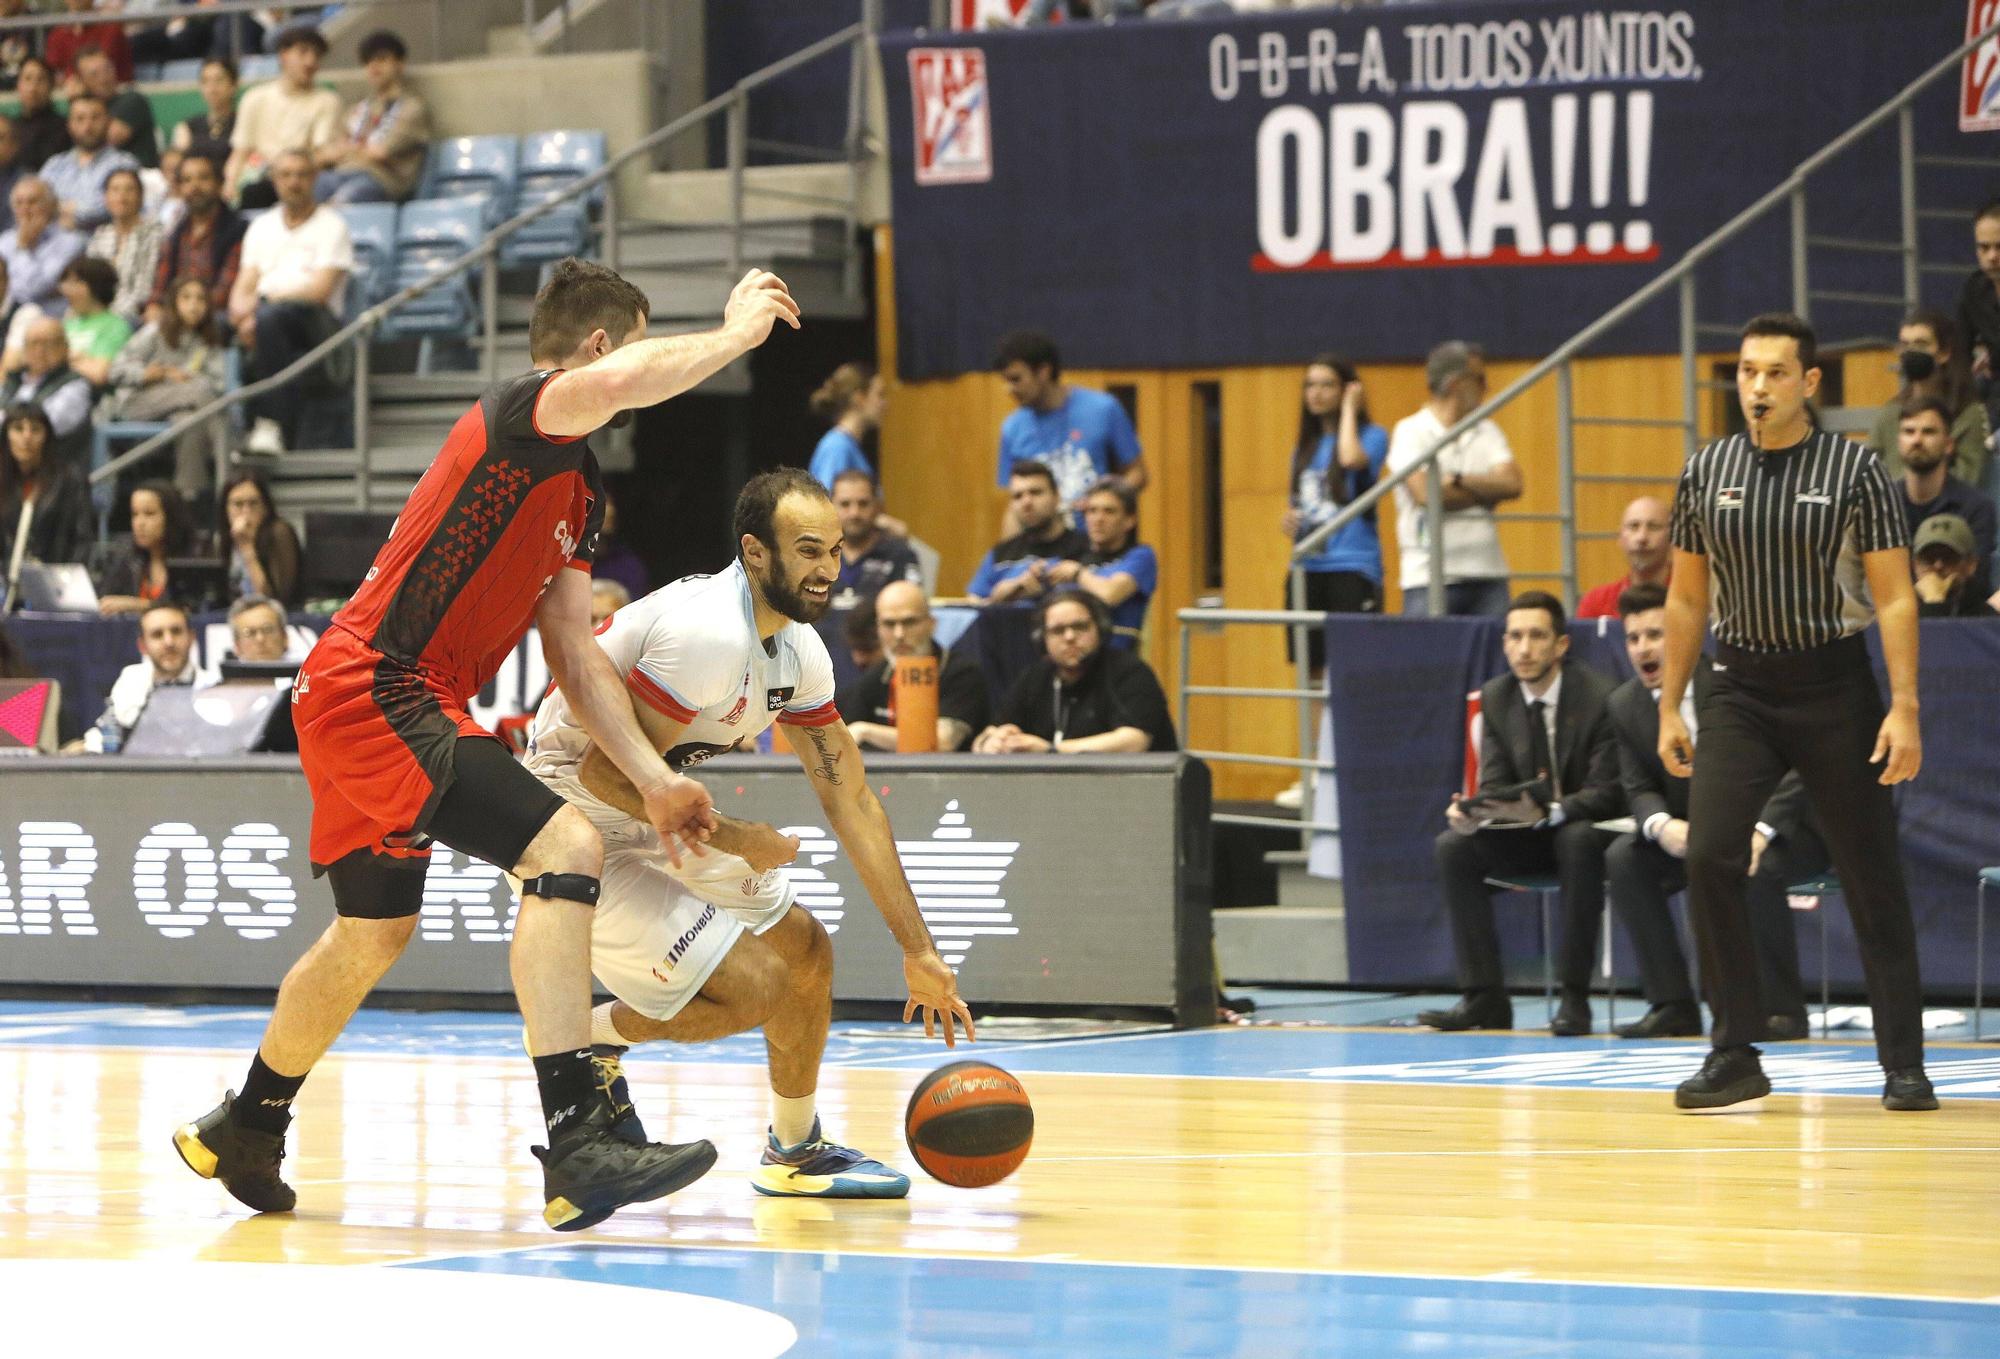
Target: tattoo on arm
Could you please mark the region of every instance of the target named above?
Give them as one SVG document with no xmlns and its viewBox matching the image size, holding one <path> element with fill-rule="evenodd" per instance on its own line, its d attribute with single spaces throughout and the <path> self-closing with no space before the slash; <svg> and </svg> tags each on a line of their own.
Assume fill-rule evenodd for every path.
<svg viewBox="0 0 2000 1359">
<path fill-rule="evenodd" d="M 838 786 L 842 781 L 837 765 L 842 753 L 832 746 L 823 727 L 803 727 L 804 732 L 813 745 L 817 759 L 817 767 L 812 770 L 814 776 Z"/>
</svg>

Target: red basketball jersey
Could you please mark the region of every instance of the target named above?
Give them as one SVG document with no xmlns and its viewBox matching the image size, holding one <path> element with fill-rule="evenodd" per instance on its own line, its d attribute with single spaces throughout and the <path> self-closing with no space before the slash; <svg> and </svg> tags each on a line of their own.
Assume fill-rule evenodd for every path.
<svg viewBox="0 0 2000 1359">
<path fill-rule="evenodd" d="M 464 704 L 483 686 L 525 634 L 544 590 L 566 566 L 590 571 L 603 514 L 602 475 L 584 439 L 546 437 L 536 424 L 536 403 L 555 369 L 509 378 L 490 387 L 456 424 L 435 461 L 418 483 L 358 591 L 332 620 L 390 659 L 422 672 L 428 684 Z"/>
</svg>

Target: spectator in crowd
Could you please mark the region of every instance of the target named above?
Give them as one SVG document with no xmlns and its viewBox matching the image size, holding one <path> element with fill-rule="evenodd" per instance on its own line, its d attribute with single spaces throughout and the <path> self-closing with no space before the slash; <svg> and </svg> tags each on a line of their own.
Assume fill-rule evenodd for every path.
<svg viewBox="0 0 2000 1359">
<path fill-rule="evenodd" d="M 1990 496 L 1948 471 L 1954 446 L 1947 428 L 1947 401 L 1933 394 L 1914 398 L 1904 405 L 1897 432 L 1898 460 L 1909 530 L 1913 538 L 1926 520 L 1941 515 L 1956 516 L 1968 525 L 1975 545 L 1973 587 L 1981 600 L 1993 592 L 1988 565 L 1996 549 L 1996 534 L 2000 534 L 2000 514 Z"/>
<path fill-rule="evenodd" d="M 1126 650 L 1136 646 L 1151 596 L 1158 587 L 1158 562 L 1153 548 L 1137 541 L 1137 493 L 1121 480 L 1107 476 L 1086 495 L 1082 509 L 1089 549 L 1079 560 L 1057 562 L 1045 569 L 1047 581 L 1056 586 L 1072 585 L 1098 598 L 1109 610 L 1113 626 L 1108 644 Z"/>
<path fill-rule="evenodd" d="M 883 654 L 876 622 L 874 600 L 864 600 L 846 612 L 842 627 L 842 638 L 854 670 L 861 673 L 881 661 Z"/>
<path fill-rule="evenodd" d="M 34 504 L 24 556 L 29 559 L 51 563 L 84 562 L 95 535 L 89 490 L 81 466 L 51 458 L 52 433 L 46 412 L 29 402 L 7 406 L 4 414 L 5 456 L 0 458 L 0 572 L 12 561 L 16 533 L 24 503 Z"/>
<path fill-rule="evenodd" d="M 591 602 L 592 622 L 594 627 L 602 624 L 619 609 L 630 603 L 632 596 L 626 586 L 616 580 L 594 578 L 592 583 Z"/>
<path fill-rule="evenodd" d="M 314 149 L 315 163 L 322 168 L 315 189 L 320 200 L 340 203 L 405 201 L 416 191 L 431 133 L 428 109 L 421 97 L 406 88 L 404 80 L 407 49 L 398 35 L 382 29 L 363 38 L 359 50 L 370 92 L 348 112 L 342 137 Z"/>
<path fill-rule="evenodd" d="M 170 291 L 183 279 L 196 278 L 208 284 L 212 308 L 218 313 L 227 312 L 239 271 L 245 226 L 240 215 L 221 198 L 221 162 L 198 150 L 188 152 L 175 169 L 185 210 L 181 220 L 165 235 L 145 312 L 148 321 L 159 322 L 169 305 Z"/>
<path fill-rule="evenodd" d="M 112 396 L 106 414 L 117 421 L 170 421 L 220 396 L 226 380 L 223 342 L 206 283 L 191 277 L 182 279 L 173 291 L 174 304 L 157 323 L 149 323 L 123 347 L 111 367 Z M 190 499 L 202 495 L 213 483 L 216 437 L 222 416 L 205 425 L 183 433 L 176 441 L 174 483 Z"/>
<path fill-rule="evenodd" d="M 36 174 L 49 159 L 71 147 L 67 119 L 53 108 L 54 78 L 52 68 L 41 57 L 29 57 L 21 65 L 16 88 L 20 108 L 13 118 L 18 149 L 18 164 L 24 173 Z"/>
<path fill-rule="evenodd" d="M 236 104 L 239 87 L 237 67 L 227 56 L 213 56 L 203 62 L 199 79 L 199 90 L 205 106 L 203 111 L 189 116 L 175 127 L 162 166 L 172 180 L 179 182 L 178 169 L 182 158 L 190 154 L 201 154 L 212 160 L 218 185 L 231 153 L 231 141 L 237 117 Z"/>
<path fill-rule="evenodd" d="M 1041 596 L 1050 588 L 1049 570 L 1056 562 L 1079 560 L 1091 550 L 1088 538 L 1067 525 L 1054 474 L 1040 462 L 1030 461 L 1014 464 L 1009 479 L 1010 520 L 1021 525 L 1020 531 L 989 550 L 966 588 L 975 604 L 1000 603 Z"/>
<path fill-rule="evenodd" d="M 243 96 L 231 137 L 232 153 L 224 175 L 224 194 L 244 208 L 269 207 L 280 199 L 280 189 L 271 176 L 282 155 L 302 151 L 307 158 L 308 192 L 310 196 L 313 155 L 340 139 L 341 104 L 337 94 L 314 84 L 328 46 L 316 28 L 309 25 L 293 25 L 278 36 L 279 78 L 251 89 Z"/>
<path fill-rule="evenodd" d="M 22 363 L 0 387 L 0 406 L 10 407 L 18 402 L 32 402 L 46 412 L 54 435 L 50 457 L 81 468 L 87 467 L 91 437 L 90 416 L 95 394 L 90 380 L 70 366 L 68 341 L 62 321 L 42 314 L 33 318 L 26 327 L 21 351 Z"/>
<path fill-rule="evenodd" d="M 631 598 L 641 597 L 650 591 L 650 574 L 642 558 L 618 533 L 619 514 L 616 500 L 608 490 L 604 493 L 602 524 L 599 532 L 597 553 L 592 565 L 592 577 L 596 580 L 613 580 L 624 586 Z"/>
<path fill-rule="evenodd" d="M 0 89 L 13 90 L 16 86 L 22 64 L 34 56 L 38 35 L 34 30 L 10 29 L 0 33 Z M 29 0 L 0 0 L 0 19 L 11 19 L 29 14 Z"/>
<path fill-rule="evenodd" d="M 1590 589 L 1579 601 L 1575 616 L 1580 620 L 1618 616 L 1619 601 L 1626 589 L 1641 584 L 1667 585 L 1671 575 L 1672 556 L 1668 533 L 1670 506 L 1657 497 L 1649 495 L 1637 497 L 1623 510 L 1617 542 L 1629 566 L 1626 576 Z"/>
<path fill-rule="evenodd" d="M 1956 514 L 1939 514 L 1925 520 L 1914 536 L 1915 582 L 1920 617 L 1994 617 L 1996 612 L 1985 586 L 1983 567 L 1987 559 L 1976 552 L 1973 529 Z"/>
<path fill-rule="evenodd" d="M 906 540 L 882 529 L 874 480 L 866 469 L 846 469 L 835 475 L 832 485 L 832 500 L 841 522 L 843 537 L 840 568 L 835 590 L 835 607 L 851 608 L 862 599 L 871 598 L 889 582 L 898 580 L 922 582 L 922 572 L 918 559 Z"/>
<path fill-rule="evenodd" d="M 1110 625 L 1108 610 L 1093 596 L 1072 587 L 1052 591 L 1039 605 L 1038 639 L 1043 655 L 1017 681 L 998 707 L 994 723 L 975 738 L 975 753 L 1128 753 L 1179 749 L 1164 692 L 1148 664 L 1135 653 L 1106 646 Z"/>
<path fill-rule="evenodd" d="M 271 172 L 279 197 L 278 207 L 252 222 L 243 239 L 241 264 L 229 305 L 229 317 L 250 360 L 245 378 L 253 382 L 282 370 L 338 329 L 347 280 L 354 267 L 353 245 L 345 220 L 331 207 L 315 203 L 311 162 L 303 151 L 289 151 L 277 157 Z M 294 437 L 299 407 L 297 392 L 282 387 L 249 403 L 254 423 L 245 445 L 246 451 L 263 455 L 282 455 Z"/>
<path fill-rule="evenodd" d="M 1977 267 L 1969 275 L 1961 291 L 1958 307 L 1958 330 L 1971 356 L 1971 374 L 1985 403 L 1990 427 L 2000 428 L 2000 199 L 1993 199 L 1977 212 L 1973 225 Z"/>
<path fill-rule="evenodd" d="M 135 63 L 159 63 L 190 60 L 211 52 L 215 39 L 214 20 L 189 14 L 189 9 L 210 5 L 214 0 L 192 0 L 192 4 L 179 0 L 124 0 L 122 8 L 126 14 L 167 11 L 172 13 L 172 17 L 132 26 L 127 35 Z"/>
<path fill-rule="evenodd" d="M 104 183 L 118 169 L 138 170 L 138 161 L 130 154 L 108 144 L 109 116 L 104 101 L 93 94 L 81 93 L 71 98 L 68 114 L 72 148 L 51 158 L 39 173 L 57 197 L 59 219 L 64 227 L 88 233 L 109 219 L 104 202 Z"/>
<path fill-rule="evenodd" d="M 1047 335 L 1022 331 L 1002 338 L 993 364 L 1020 408 L 1005 418 L 1000 432 L 997 483 L 1008 489 L 1015 467 L 1031 461 L 1048 468 L 1055 478 L 1062 511 L 1080 507 L 1081 499 L 1100 478 L 1115 474 L 1136 492 L 1145 488 L 1148 473 L 1133 425 L 1123 406 L 1109 394 L 1064 383 L 1058 347 Z M 1011 509 L 1002 531 L 1003 538 L 1024 528 L 1013 519 Z"/>
<path fill-rule="evenodd" d="M 273 600 L 258 595 L 249 595 L 238 599 L 229 607 L 228 616 L 232 642 L 231 653 L 237 659 L 248 662 L 267 663 L 304 658 L 303 651 L 294 656 L 284 609 Z"/>
<path fill-rule="evenodd" d="M 117 290 L 117 272 L 109 261 L 85 255 L 74 259 L 64 270 L 59 285 L 67 307 L 61 323 L 68 342 L 71 367 L 101 391 L 111 384 L 111 365 L 131 337 L 132 329 L 128 321 L 109 308 Z"/>
<path fill-rule="evenodd" d="M 94 753 L 118 753 L 137 724 L 154 689 L 163 686 L 193 686 L 196 676 L 192 629 L 187 611 L 178 604 L 162 598 L 140 608 L 139 661 L 124 668 L 113 684 L 96 727 L 86 736 L 87 748 Z"/>
<path fill-rule="evenodd" d="M 15 220 L 15 227 L 0 236 L 0 259 L 4 259 L 10 282 L 8 304 L 17 310 L 8 337 L 10 350 L 18 342 L 12 328 L 26 325 L 27 318 L 20 315 L 18 309 L 31 305 L 42 314 L 60 317 L 65 306 L 58 287 L 62 272 L 69 262 L 84 251 L 85 238 L 55 223 L 57 200 L 49 185 L 37 176 L 20 178 L 12 190 L 11 199 Z"/>
<path fill-rule="evenodd" d="M 11 193 L 15 184 L 29 172 L 21 165 L 18 140 L 13 117 L 0 113 L 0 232 L 9 229 L 14 225 L 11 202 Z"/>
<path fill-rule="evenodd" d="M 1289 505 L 1280 523 L 1287 540 L 1296 541 L 1332 519 L 1342 508 L 1372 487 L 1382 472 L 1388 454 L 1388 434 L 1369 418 L 1364 389 L 1352 364 L 1336 354 L 1320 354 L 1308 363 L 1304 376 L 1298 437 L 1291 458 Z M 1306 596 L 1302 607 L 1315 612 L 1369 613 L 1381 611 L 1383 567 L 1377 519 L 1373 513 L 1357 518 L 1327 540 L 1304 565 Z M 1312 672 L 1323 670 L 1324 635 L 1316 628 L 1307 631 Z"/>
<path fill-rule="evenodd" d="M 810 474 L 831 492 L 839 475 L 850 470 L 866 474 L 875 485 L 875 471 L 862 442 L 878 432 L 887 409 L 886 382 L 871 364 L 851 362 L 840 365 L 811 397 L 810 407 L 814 414 L 832 425 L 816 446 L 809 465 Z M 908 538 L 910 532 L 905 522 L 878 511 L 878 523 L 887 533 L 899 538 Z"/>
<path fill-rule="evenodd" d="M 1614 839 L 1605 856 L 1612 905 L 1634 945 L 1649 1008 L 1641 1020 L 1617 1028 L 1619 1038 L 1698 1036 L 1703 1032 L 1700 1011 L 1667 901 L 1685 888 L 1691 783 L 1668 773 L 1658 755 L 1658 698 L 1665 658 L 1666 588 L 1658 583 L 1640 583 L 1624 591 L 1618 602 L 1627 654 L 1636 676 L 1611 693 L 1608 704 L 1626 802 L 1638 829 Z M 1748 902 L 1771 1038 L 1780 1040 L 1805 1038 L 1807 1021 L 1787 885 L 1825 871 L 1829 857 L 1809 814 L 1801 780 L 1790 772 L 1765 804 L 1751 842 Z M 1692 732 L 1711 684 L 1710 663 L 1702 656 L 1680 708 Z"/>
<path fill-rule="evenodd" d="M 112 560 L 98 584 L 100 611 L 105 616 L 141 612 L 159 600 L 176 598 L 169 560 L 186 557 L 193 544 L 193 521 L 185 500 L 169 482 L 153 480 L 141 483 L 131 491 L 128 503 L 132 549 Z"/>
<path fill-rule="evenodd" d="M 1893 476 L 1901 471 L 1899 431 L 1907 405 L 1916 398 L 1936 398 L 1949 413 L 1950 474 L 1969 484 L 1979 485 L 1986 464 L 1991 428 L 1971 375 L 1969 358 L 1953 320 L 1938 312 L 1919 309 L 1908 314 L 1899 332 L 1899 370 L 1905 382 L 1897 396 L 1881 408 L 1868 440 Z"/>
<path fill-rule="evenodd" d="M 111 308 L 135 328 L 144 322 L 145 307 L 154 285 L 164 235 L 159 224 L 143 214 L 144 191 L 138 172 L 119 169 L 105 180 L 104 201 L 109 219 L 88 238 L 87 254 L 111 262 L 118 282 Z"/>
<path fill-rule="evenodd" d="M 44 54 L 68 93 L 75 94 L 81 87 L 77 79 L 77 64 L 87 50 L 95 49 L 109 55 L 119 81 L 131 81 L 134 76 L 134 62 L 122 23 L 107 19 L 91 17 L 96 9 L 96 0 L 65 0 L 66 8 L 75 18 L 73 22 L 47 29 Z"/>
<path fill-rule="evenodd" d="M 109 56 L 99 49 L 89 47 L 79 56 L 77 68 L 80 92 L 96 96 L 104 101 L 109 118 L 107 137 L 109 145 L 133 156 L 143 168 L 157 168 L 159 163 L 158 137 L 150 100 L 128 84 L 122 84 Z"/>
<path fill-rule="evenodd" d="M 935 739 L 937 751 L 957 751 L 987 726 L 989 703 L 984 675 L 975 655 L 967 648 L 947 649 L 934 642 L 935 621 L 921 586 L 909 580 L 893 580 L 874 596 L 875 625 L 881 646 L 880 658 L 840 691 L 836 704 L 854 739 L 865 748 L 895 751 L 897 743 L 893 698 L 893 676 L 897 657 L 932 656 L 938 661 L 938 714 Z"/>
<path fill-rule="evenodd" d="M 220 500 L 230 598 L 235 600 L 257 595 L 291 608 L 299 603 L 301 548 L 297 533 L 277 512 L 269 485 L 260 474 L 241 470 L 226 480 Z"/>
<path fill-rule="evenodd" d="M 1433 551 L 1427 521 L 1428 478 L 1434 471 L 1443 480 L 1442 566 L 1446 615 L 1494 615 L 1508 608 L 1509 568 L 1499 543 L 1493 510 L 1523 493 L 1522 477 L 1503 431 L 1489 418 L 1457 438 L 1428 469 L 1415 473 L 1395 490 L 1404 615 L 1428 615 Z M 1488 383 L 1482 349 L 1461 341 L 1448 341 L 1435 348 L 1426 359 L 1426 382 L 1431 397 L 1424 408 L 1396 423 L 1387 464 L 1392 473 L 1414 465 L 1455 425 L 1484 401 Z"/>
<path fill-rule="evenodd" d="M 1588 667 L 1567 662 L 1569 643 L 1562 603 L 1543 591 L 1528 591 L 1512 599 L 1506 611 L 1503 645 L 1509 671 L 1482 686 L 1478 796 L 1469 800 L 1454 797 L 1446 811 L 1448 827 L 1436 841 L 1436 860 L 1449 910 L 1463 998 L 1451 1009 L 1420 1012 L 1418 1022 L 1443 1030 L 1512 1028 L 1512 1004 L 1505 988 L 1488 878 L 1496 874 L 1555 873 L 1560 878 L 1563 915 L 1556 967 L 1561 998 L 1550 1028 L 1555 1036 L 1585 1036 L 1593 1028 L 1588 992 L 1603 908 L 1606 837 L 1591 824 L 1623 811 L 1615 740 L 1606 708 L 1613 682 Z"/>
</svg>

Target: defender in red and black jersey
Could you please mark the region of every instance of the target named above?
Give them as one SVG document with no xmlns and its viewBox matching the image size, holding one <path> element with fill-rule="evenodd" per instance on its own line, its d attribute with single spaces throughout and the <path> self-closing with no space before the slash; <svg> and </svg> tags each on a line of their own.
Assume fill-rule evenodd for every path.
<svg viewBox="0 0 2000 1359">
<path fill-rule="evenodd" d="M 561 1231 L 591 1226 L 625 1204 L 660 1197 L 698 1178 L 716 1159 L 708 1142 L 663 1147 L 642 1140 L 611 1059 L 589 1047 L 589 936 L 604 851 L 592 823 L 526 772 L 468 713 L 467 704 L 534 623 L 552 673 L 599 749 L 644 792 L 646 816 L 667 844 L 702 841 L 715 824 L 707 792 L 669 770 L 638 725 L 622 682 L 591 637 L 589 573 L 604 504 L 598 468 L 584 437 L 625 412 L 672 398 L 764 341 L 778 320 L 798 326 L 798 311 L 780 279 L 754 269 L 734 289 L 718 330 L 647 341 L 645 295 L 607 268 L 566 259 L 537 296 L 529 340 L 537 371 L 493 385 L 460 420 L 411 497 L 362 585 L 303 664 L 293 695 L 301 761 L 314 798 L 311 861 L 331 882 L 338 919 L 289 973 L 242 1092 L 176 1133 L 175 1145 L 189 1165 L 259 1211 L 289 1211 L 296 1196 L 278 1175 L 291 1102 L 310 1070 L 410 939 L 421 904 L 430 845 L 436 840 L 507 869 L 524 885 L 510 962 L 542 1093 L 551 1146 L 534 1149 L 544 1162 L 546 1222 Z"/>
</svg>

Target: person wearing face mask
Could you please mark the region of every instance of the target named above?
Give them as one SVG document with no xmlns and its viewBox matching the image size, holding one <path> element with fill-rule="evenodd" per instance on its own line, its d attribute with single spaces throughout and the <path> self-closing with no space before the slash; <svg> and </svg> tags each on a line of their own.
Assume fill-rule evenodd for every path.
<svg viewBox="0 0 2000 1359">
<path fill-rule="evenodd" d="M 1899 331 L 1898 370 L 1904 382 L 1896 397 L 1881 407 L 1868 439 L 1893 477 L 1903 471 L 1899 432 L 1906 404 L 1917 398 L 1937 398 L 1947 410 L 1951 475 L 1971 485 L 1979 485 L 1989 452 L 1990 430 L 1987 413 L 1975 389 L 1966 350 L 1955 321 L 1941 313 L 1920 308 L 1909 313 Z"/>
</svg>

